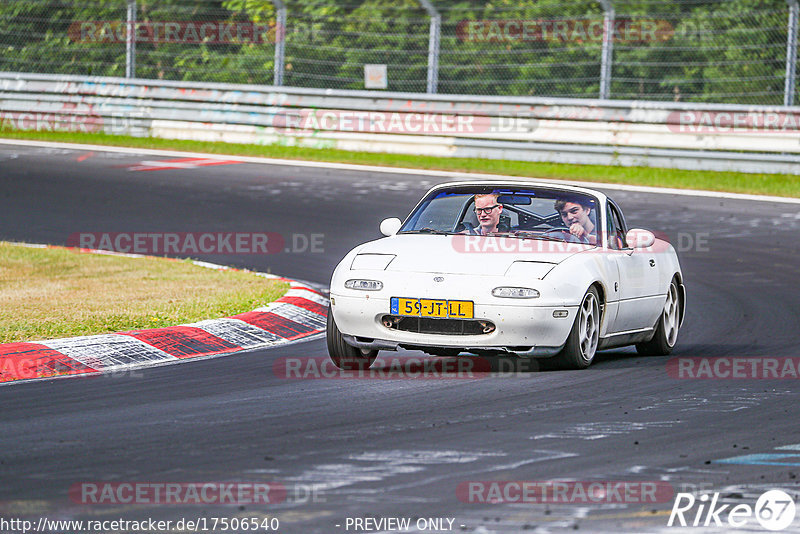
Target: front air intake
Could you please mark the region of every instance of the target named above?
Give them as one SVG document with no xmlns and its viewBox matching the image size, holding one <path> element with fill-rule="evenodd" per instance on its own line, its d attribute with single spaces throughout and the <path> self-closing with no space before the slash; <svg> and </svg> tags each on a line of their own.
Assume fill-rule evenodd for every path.
<svg viewBox="0 0 800 534">
<path fill-rule="evenodd" d="M 474 320 L 439 318 L 408 317 L 387 315 L 382 317 L 381 322 L 385 327 L 394 330 L 426 334 L 455 335 L 485 335 L 493 332 L 496 327 L 491 321 L 483 320 Z"/>
</svg>

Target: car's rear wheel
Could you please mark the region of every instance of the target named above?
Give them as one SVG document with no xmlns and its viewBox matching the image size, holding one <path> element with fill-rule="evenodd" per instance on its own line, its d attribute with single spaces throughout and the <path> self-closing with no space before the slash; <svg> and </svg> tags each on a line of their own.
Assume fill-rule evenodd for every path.
<svg viewBox="0 0 800 534">
<path fill-rule="evenodd" d="M 669 355 L 672 351 L 676 343 L 680 324 L 680 298 L 676 279 L 673 279 L 668 289 L 665 304 L 656 326 L 654 337 L 649 341 L 636 344 L 637 353 L 641 355 Z"/>
<path fill-rule="evenodd" d="M 599 297 L 597 291 L 594 287 L 590 287 L 582 300 L 574 323 L 565 345 L 559 354 L 553 358 L 559 367 L 569 369 L 585 369 L 592 363 L 598 346 L 601 316 Z"/>
<path fill-rule="evenodd" d="M 368 369 L 377 357 L 378 350 L 364 350 L 348 345 L 344 340 L 333 318 L 332 311 L 329 306 L 328 311 L 326 335 L 329 355 L 334 364 L 339 368 L 345 370 L 357 370 Z"/>
</svg>

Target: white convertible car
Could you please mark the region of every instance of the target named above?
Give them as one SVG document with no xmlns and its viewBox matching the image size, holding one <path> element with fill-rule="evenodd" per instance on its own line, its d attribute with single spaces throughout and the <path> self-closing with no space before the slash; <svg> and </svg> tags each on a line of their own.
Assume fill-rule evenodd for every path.
<svg viewBox="0 0 800 534">
<path fill-rule="evenodd" d="M 449 182 L 432 188 L 404 221 L 391 217 L 379 225 L 385 237 L 356 247 L 339 263 L 332 276 L 326 343 L 333 362 L 342 369 L 367 368 L 381 350 L 421 350 L 432 355 L 455 356 L 463 352 L 488 355 L 513 354 L 525 357 L 554 357 L 561 368 L 588 368 L 597 350 L 634 344 L 640 354 L 669 355 L 676 341 L 684 316 L 686 298 L 681 269 L 673 247 L 647 230 L 628 230 L 620 208 L 604 194 L 585 188 L 509 181 Z"/>
</svg>

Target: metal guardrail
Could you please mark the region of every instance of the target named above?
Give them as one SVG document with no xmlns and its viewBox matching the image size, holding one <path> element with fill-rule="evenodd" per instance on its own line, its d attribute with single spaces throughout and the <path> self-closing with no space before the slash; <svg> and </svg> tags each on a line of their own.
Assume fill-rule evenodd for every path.
<svg viewBox="0 0 800 534">
<path fill-rule="evenodd" d="M 170 138 L 303 146 L 427 155 L 631 166 L 673 167 L 685 169 L 800 174 L 800 107 L 776 107 L 518 97 L 495 97 L 294 88 L 19 73 L 0 73 L 0 121 L 19 128 L 88 131 Z"/>
<path fill-rule="evenodd" d="M 798 0 L 679 0 L 663 1 L 598 0 L 558 0 L 515 2 L 422 0 L 337 2 L 333 0 L 263 0 L 259 1 L 173 0 L 153 3 L 145 0 L 60 1 L 4 0 L 0 6 L 0 70 L 151 79 L 191 80 L 205 82 L 247 83 L 341 89 L 380 88 L 434 94 L 535 95 L 587 98 L 740 103 L 790 105 L 796 100 Z"/>
</svg>

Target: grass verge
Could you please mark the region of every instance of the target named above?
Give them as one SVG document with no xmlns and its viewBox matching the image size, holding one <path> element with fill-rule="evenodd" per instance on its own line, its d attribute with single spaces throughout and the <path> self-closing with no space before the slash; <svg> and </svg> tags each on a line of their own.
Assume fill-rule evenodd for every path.
<svg viewBox="0 0 800 534">
<path fill-rule="evenodd" d="M 677 188 L 792 197 L 800 197 L 800 178 L 792 175 L 679 170 L 675 169 L 523 162 L 504 160 L 433 157 L 283 146 L 173 140 L 110 135 L 98 133 L 21 131 L 6 129 L 0 130 L 0 137 L 11 139 L 25 139 L 120 146 L 139 148 L 176 150 L 217 154 L 250 156 L 400 167 L 448 171 L 490 173 L 517 176 Z"/>
<path fill-rule="evenodd" d="M 81 253 L 73 250 L 52 248 L 33 248 L 0 241 L 0 343 L 108 333 L 134 329 L 155 328 L 227 316 L 250 311 L 282 296 L 288 289 L 288 283 L 270 280 L 244 271 L 218 271 L 197 266 L 188 261 L 149 257 L 137 258 Z"/>
</svg>

